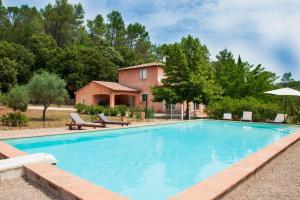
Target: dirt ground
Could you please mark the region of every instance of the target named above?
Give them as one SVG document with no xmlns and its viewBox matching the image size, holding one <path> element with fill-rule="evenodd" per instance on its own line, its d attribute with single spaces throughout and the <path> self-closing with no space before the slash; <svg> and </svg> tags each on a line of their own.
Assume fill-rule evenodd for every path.
<svg viewBox="0 0 300 200">
<path fill-rule="evenodd" d="M 224 197 L 222 200 L 300 200 L 300 141 L 299 141 L 293 145 L 280 155 L 255 174 L 254 176 L 247 180 L 240 186 Z"/>
<path fill-rule="evenodd" d="M 38 186 L 22 178 L 15 178 L 17 179 L 7 180 L 0 182 L 0 200 L 61 200 L 47 191 L 44 190 Z"/>
</svg>

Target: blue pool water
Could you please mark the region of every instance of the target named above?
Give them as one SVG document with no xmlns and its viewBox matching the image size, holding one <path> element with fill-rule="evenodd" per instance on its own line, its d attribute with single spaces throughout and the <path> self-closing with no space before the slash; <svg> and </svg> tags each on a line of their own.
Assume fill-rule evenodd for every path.
<svg viewBox="0 0 300 200">
<path fill-rule="evenodd" d="M 6 142 L 28 153 L 46 152 L 54 155 L 58 160 L 58 166 L 67 171 L 106 188 L 135 200 L 163 200 L 226 168 L 250 154 L 296 130 L 295 126 L 216 121 L 205 120 L 199 121 L 166 125 L 103 131 L 45 137 L 40 137 L 24 139 L 6 140 Z"/>
</svg>

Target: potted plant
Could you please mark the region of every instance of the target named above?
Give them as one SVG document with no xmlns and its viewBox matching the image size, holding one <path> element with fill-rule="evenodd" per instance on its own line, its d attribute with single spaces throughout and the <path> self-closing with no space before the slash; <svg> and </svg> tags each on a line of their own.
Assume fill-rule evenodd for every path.
<svg viewBox="0 0 300 200">
<path fill-rule="evenodd" d="M 143 110 L 141 113 L 140 111 L 140 116 L 141 120 L 144 120 L 146 115 L 146 114 Z"/>
<path fill-rule="evenodd" d="M 119 112 L 121 116 L 121 121 L 125 123 L 128 122 L 128 111 L 127 106 L 123 105 L 120 105 L 119 108 L 118 106 Z"/>
</svg>

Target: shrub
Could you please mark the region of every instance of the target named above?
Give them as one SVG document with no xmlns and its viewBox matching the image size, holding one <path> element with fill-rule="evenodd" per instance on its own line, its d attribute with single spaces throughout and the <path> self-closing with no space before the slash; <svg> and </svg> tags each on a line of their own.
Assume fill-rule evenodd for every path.
<svg viewBox="0 0 300 200">
<path fill-rule="evenodd" d="M 126 116 L 126 114 L 128 111 L 128 107 L 125 105 L 117 105 L 119 106 L 115 106 L 115 108 L 114 108 L 118 114 L 116 115 Z"/>
<path fill-rule="evenodd" d="M 96 111 L 96 106 L 92 105 L 88 106 L 87 107 L 87 113 L 90 115 L 95 115 L 97 110 Z"/>
<path fill-rule="evenodd" d="M 15 87 L 11 89 L 4 99 L 4 103 L 9 107 L 16 111 L 18 110 L 23 112 L 26 111 L 29 103 L 29 97 L 28 92 L 26 87 L 22 86 L 15 86 Z"/>
<path fill-rule="evenodd" d="M 135 113 L 135 108 L 131 107 L 130 106 L 128 113 L 130 118 L 133 118 Z"/>
<path fill-rule="evenodd" d="M 1 121 L 3 124 L 3 125 L 16 127 L 18 126 L 22 126 L 27 124 L 28 120 L 28 119 L 25 115 L 20 112 L 12 112 L 14 113 L 9 113 L 4 115 L 1 117 Z"/>
<path fill-rule="evenodd" d="M 142 109 L 138 107 L 137 107 L 134 112 L 134 117 L 135 115 L 136 119 L 141 119 L 141 115 Z"/>
<path fill-rule="evenodd" d="M 94 106 L 94 113 L 96 114 L 100 114 L 104 112 L 105 108 L 104 106 Z"/>
<path fill-rule="evenodd" d="M 146 118 L 151 119 L 154 117 L 154 113 L 153 109 L 144 109 L 145 115 Z"/>
<path fill-rule="evenodd" d="M 103 110 L 104 115 L 109 116 L 111 115 L 111 111 L 110 107 L 105 107 L 104 112 Z"/>
<path fill-rule="evenodd" d="M 280 112 L 281 108 L 277 104 L 271 103 L 266 103 L 263 101 L 252 97 L 248 97 L 241 99 L 234 99 L 229 97 L 225 97 L 219 101 L 211 102 L 206 108 L 207 113 L 210 118 L 218 119 L 222 118 L 224 113 L 232 113 L 234 119 L 238 119 L 242 117 L 243 110 L 244 111 L 252 111 L 253 113 L 253 120 L 256 121 L 264 121 L 267 119 L 273 119 L 276 115 L 276 113 Z"/>
<path fill-rule="evenodd" d="M 118 110 L 114 108 L 109 108 L 110 112 L 109 110 L 110 114 L 110 116 L 117 116 L 118 114 Z"/>
<path fill-rule="evenodd" d="M 74 106 L 78 113 L 82 113 L 86 110 L 87 106 L 87 105 L 80 103 L 79 103 Z"/>
</svg>

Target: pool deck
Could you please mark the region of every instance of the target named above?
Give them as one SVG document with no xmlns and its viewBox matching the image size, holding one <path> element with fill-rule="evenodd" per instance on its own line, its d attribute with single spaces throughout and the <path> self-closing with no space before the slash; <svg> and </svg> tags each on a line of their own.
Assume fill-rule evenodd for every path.
<svg viewBox="0 0 300 200">
<path fill-rule="evenodd" d="M 130 128 L 135 127 L 152 126 L 165 124 L 180 123 L 186 122 L 188 121 L 170 120 L 156 120 L 158 121 L 154 121 L 134 122 L 128 126 L 112 125 L 108 125 L 108 127 L 106 128 L 96 128 L 96 129 L 89 127 L 85 127 L 81 130 L 73 129 L 75 130 L 69 130 L 68 127 L 56 128 L 48 128 L 30 129 L 8 130 L 0 130 L 0 140 L 9 139 L 13 139 L 31 137 L 49 136 L 53 135 L 72 134 L 88 132 L 93 131 L 101 131 L 119 129 Z"/>
<path fill-rule="evenodd" d="M 225 198 L 230 195 L 231 195 L 245 184 L 247 180 L 251 180 L 259 171 L 264 169 L 267 163 L 276 161 L 279 155 L 284 152 L 290 147 L 295 144 L 300 140 L 300 131 L 297 131 L 264 148 L 242 160 L 221 172 L 201 182 L 170 198 L 172 200 L 211 200 Z M 100 199 L 126 199 L 126 198 L 103 188 L 71 175 L 56 167 L 48 164 L 35 164 L 24 166 L 24 173 L 32 180 L 37 182 L 45 188 L 54 190 L 55 194 L 63 197 L 67 194 L 70 199 L 75 199 L 79 197 L 79 199 Z M 80 131 L 71 131 L 63 128 L 61 129 L 51 129 L 27 130 L 21 130 L 18 132 L 0 132 L 0 139 L 40 136 L 58 134 L 76 133 L 94 130 L 95 129 L 88 129 Z M 0 156 L 7 158 L 26 154 L 0 141 Z M 168 122 L 156 122 L 141 124 L 134 124 L 129 127 L 136 127 L 150 125 L 155 125 L 171 123 L 176 123 L 173 121 Z M 110 128 L 95 130 L 106 130 L 119 128 L 121 127 L 110 126 Z"/>
<path fill-rule="evenodd" d="M 279 200 L 300 200 L 300 140 L 294 144 L 284 152 L 251 177 L 238 187 L 223 198 L 221 199 L 224 200 L 270 200 L 274 199 Z"/>
<path fill-rule="evenodd" d="M 0 200 L 61 200 L 61 198 L 59 198 L 54 195 L 48 191 L 45 190 L 39 186 L 25 179 L 20 177 L 21 178 L 17 178 L 10 180 L 6 180 L 2 182 L 0 182 Z"/>
</svg>

